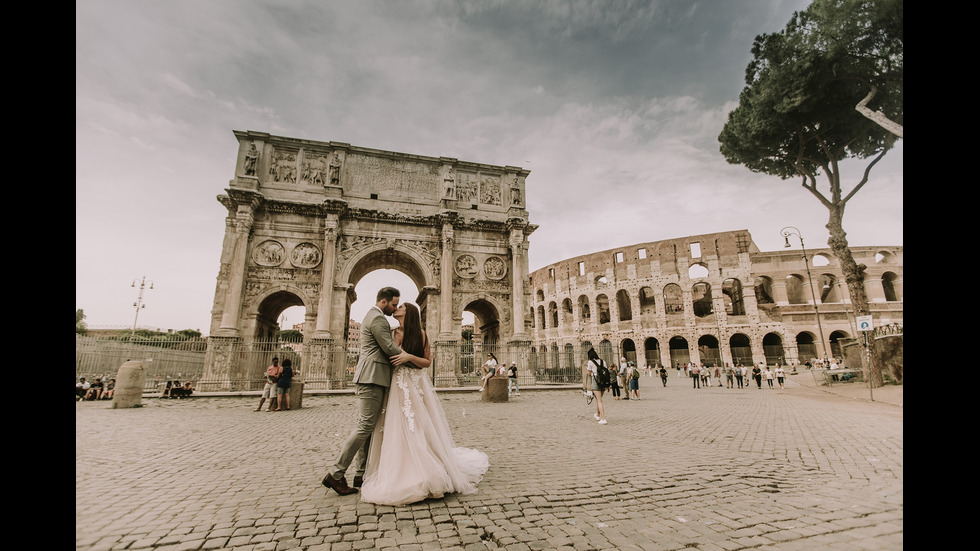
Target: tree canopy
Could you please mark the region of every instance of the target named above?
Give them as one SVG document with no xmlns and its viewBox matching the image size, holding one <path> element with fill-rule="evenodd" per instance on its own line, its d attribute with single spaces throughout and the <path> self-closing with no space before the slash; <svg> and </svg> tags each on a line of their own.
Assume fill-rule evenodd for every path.
<svg viewBox="0 0 980 551">
<path fill-rule="evenodd" d="M 833 197 L 840 192 L 836 169 L 839 161 L 849 158 L 878 158 L 893 146 L 897 136 L 855 109 L 874 91 L 873 97 L 865 103 L 870 111 L 882 113 L 888 120 L 901 124 L 903 80 L 902 2 L 898 0 L 816 0 L 804 11 L 795 13 L 784 31 L 757 36 L 752 49 L 753 59 L 746 68 L 746 85 L 720 136 L 721 152 L 730 163 L 742 164 L 751 170 L 784 178 L 804 176 L 809 190 L 827 204 L 848 199 L 865 183 L 859 182 L 846 198 Z M 831 179 L 829 193 L 818 192 L 815 179 L 821 170 Z"/>
</svg>

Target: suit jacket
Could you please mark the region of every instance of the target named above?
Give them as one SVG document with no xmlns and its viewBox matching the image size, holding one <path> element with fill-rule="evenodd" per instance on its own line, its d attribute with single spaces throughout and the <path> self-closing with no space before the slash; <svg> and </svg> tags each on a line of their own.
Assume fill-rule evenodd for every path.
<svg viewBox="0 0 980 551">
<path fill-rule="evenodd" d="M 372 307 L 365 316 L 361 326 L 360 356 L 354 374 L 353 382 L 357 384 L 374 384 L 389 388 L 393 369 L 388 358 L 402 352 L 401 348 L 394 344 L 390 327 L 387 319 L 377 307 Z"/>
</svg>

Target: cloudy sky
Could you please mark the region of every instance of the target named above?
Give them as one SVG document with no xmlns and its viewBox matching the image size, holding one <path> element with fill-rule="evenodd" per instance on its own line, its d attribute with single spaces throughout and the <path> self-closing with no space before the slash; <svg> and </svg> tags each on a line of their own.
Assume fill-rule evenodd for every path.
<svg viewBox="0 0 980 551">
<path fill-rule="evenodd" d="M 344 142 L 363 147 L 529 169 L 526 200 L 531 223 L 541 226 L 530 236 L 530 270 L 570 257 L 629 244 L 746 228 L 762 250 L 782 249 L 781 227 L 799 227 L 810 250 L 827 246 L 827 211 L 795 180 L 785 181 L 725 163 L 716 139 L 744 84 L 744 71 L 755 35 L 782 30 L 792 13 L 807 6 L 806 0 L 479 0 L 172 0 L 168 1 L 90 0 L 76 3 L 76 302 L 91 327 L 134 325 L 138 288 L 130 285 L 145 275 L 155 288 L 144 292 L 138 325 L 166 329 L 198 329 L 208 335 L 226 211 L 216 199 L 233 179 L 238 145 L 232 130 L 254 130 L 287 137 Z M 848 206 L 844 222 L 850 245 L 903 245 L 903 153 L 900 141 Z M 356 288 L 360 297 L 351 316 L 359 319 L 381 282 L 394 281 L 410 299 L 417 289 L 391 274 L 377 273 Z M 845 190 L 860 178 L 863 166 L 847 166 Z M 287 311 L 287 327 L 301 321 L 301 312 Z"/>
</svg>

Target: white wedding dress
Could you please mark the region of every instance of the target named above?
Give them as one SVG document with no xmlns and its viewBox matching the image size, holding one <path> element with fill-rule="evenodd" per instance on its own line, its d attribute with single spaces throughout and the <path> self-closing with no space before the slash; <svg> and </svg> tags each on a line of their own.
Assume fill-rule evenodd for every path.
<svg viewBox="0 0 980 551">
<path fill-rule="evenodd" d="M 360 490 L 361 500 L 375 504 L 400 505 L 418 502 L 428 498 L 440 498 L 449 493 L 469 494 L 476 492 L 476 486 L 489 468 L 489 460 L 486 454 L 475 449 L 456 447 L 442 406 L 427 376 L 427 370 L 398 366 L 394 371 L 386 402 L 371 439 L 364 481 Z"/>
</svg>

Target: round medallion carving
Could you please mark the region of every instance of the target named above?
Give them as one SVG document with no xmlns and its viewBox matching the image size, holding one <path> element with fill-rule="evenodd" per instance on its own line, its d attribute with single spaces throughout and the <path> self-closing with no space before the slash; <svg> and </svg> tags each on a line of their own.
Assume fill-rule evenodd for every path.
<svg viewBox="0 0 980 551">
<path fill-rule="evenodd" d="M 293 248 L 290 256 L 290 260 L 293 265 L 300 268 L 312 268 L 316 266 L 320 263 L 322 257 L 320 249 L 314 243 L 304 242 Z"/>
<path fill-rule="evenodd" d="M 490 256 L 484 262 L 484 274 L 488 279 L 497 280 L 503 279 L 507 272 L 506 263 L 500 257 Z"/>
<path fill-rule="evenodd" d="M 462 254 L 457 257 L 455 263 L 455 271 L 458 276 L 465 278 L 474 278 L 478 272 L 477 261 L 472 255 L 466 254 Z"/>
<path fill-rule="evenodd" d="M 274 240 L 266 240 L 256 246 L 253 252 L 252 258 L 255 263 L 262 266 L 277 266 L 281 264 L 285 257 L 285 250 L 282 244 Z"/>
</svg>

